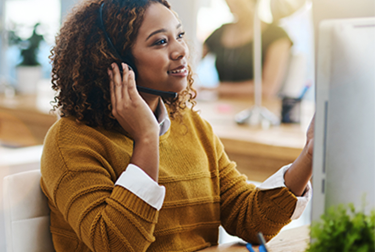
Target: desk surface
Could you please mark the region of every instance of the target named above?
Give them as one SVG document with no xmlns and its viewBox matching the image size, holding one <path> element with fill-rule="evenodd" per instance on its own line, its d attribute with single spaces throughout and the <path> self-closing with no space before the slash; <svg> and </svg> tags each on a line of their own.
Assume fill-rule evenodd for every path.
<svg viewBox="0 0 375 252">
<path fill-rule="evenodd" d="M 271 126 L 268 128 L 263 128 L 259 126 L 239 125 L 234 121 L 235 114 L 247 108 L 251 108 L 254 104 L 252 100 L 238 99 L 222 99 L 212 102 L 199 101 L 197 107 L 201 112 L 201 116 L 210 122 L 215 132 L 223 139 L 229 139 L 260 143 L 275 146 L 280 146 L 301 149 L 305 143 L 305 134 L 313 113 L 313 104 L 308 102 L 303 102 L 304 112 L 300 124 L 282 124 L 278 126 Z M 280 100 L 265 100 L 264 105 L 276 115 L 280 115 Z"/>
<path fill-rule="evenodd" d="M 304 252 L 308 246 L 309 240 L 310 239 L 309 232 L 309 225 L 287 230 L 280 232 L 277 236 L 267 243 L 267 248 L 269 252 Z M 244 245 L 235 242 L 233 243 L 224 244 L 212 247 L 200 251 L 202 252 L 249 252 Z"/>
<path fill-rule="evenodd" d="M 51 125 L 57 120 L 57 116 L 49 112 L 51 108 L 49 101 L 37 100 L 35 96 L 18 96 L 11 98 L 7 98 L 3 96 L 0 96 L 0 140 L 2 144 L 14 147 L 23 147 L 43 144 L 42 143 L 45 135 Z"/>
</svg>

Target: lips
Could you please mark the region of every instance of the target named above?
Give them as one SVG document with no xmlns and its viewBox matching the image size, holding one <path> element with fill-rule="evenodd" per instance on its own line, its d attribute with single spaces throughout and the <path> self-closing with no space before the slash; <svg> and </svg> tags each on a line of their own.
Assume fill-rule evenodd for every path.
<svg viewBox="0 0 375 252">
<path fill-rule="evenodd" d="M 174 70 L 169 71 L 169 73 L 174 74 L 185 72 L 188 70 L 185 68 L 182 69 Z"/>
<path fill-rule="evenodd" d="M 184 65 L 182 65 L 172 70 L 170 70 L 169 69 L 168 74 L 173 75 L 187 75 L 188 71 L 187 67 Z"/>
</svg>

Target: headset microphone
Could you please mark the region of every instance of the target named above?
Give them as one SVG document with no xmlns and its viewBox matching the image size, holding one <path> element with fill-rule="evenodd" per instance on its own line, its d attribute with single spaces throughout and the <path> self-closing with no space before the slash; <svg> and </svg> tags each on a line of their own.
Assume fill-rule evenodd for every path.
<svg viewBox="0 0 375 252">
<path fill-rule="evenodd" d="M 100 10 L 99 17 L 100 15 L 100 25 L 103 32 L 108 43 L 116 57 L 120 59 L 129 66 L 129 69 L 134 71 L 136 77 L 137 71 L 134 65 L 130 63 L 130 60 L 126 60 L 119 55 L 121 54 L 119 54 L 106 31 L 103 19 L 103 11 L 104 1 L 101 5 Z M 175 98 L 179 95 L 176 92 L 162 91 L 136 85 L 138 91 L 163 97 L 164 98 Z M 123 72 L 122 69 L 120 62 L 117 62 L 118 65 L 121 73 Z"/>
</svg>

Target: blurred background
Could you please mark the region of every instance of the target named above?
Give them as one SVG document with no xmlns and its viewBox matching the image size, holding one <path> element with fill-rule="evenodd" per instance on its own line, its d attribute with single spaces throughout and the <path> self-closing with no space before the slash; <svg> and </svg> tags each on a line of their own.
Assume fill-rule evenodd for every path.
<svg viewBox="0 0 375 252">
<path fill-rule="evenodd" d="M 77 1 L 73 0 L 1 0 L 0 9 L 1 18 L 0 23 L 1 34 L 0 45 L 0 92 L 12 95 L 12 89 L 21 93 L 37 92 L 32 90 L 23 90 L 20 83 L 20 78 L 17 74 L 18 66 L 22 65 L 22 51 L 29 46 L 35 25 L 39 24 L 35 31 L 40 37 L 36 52 L 36 59 L 40 69 L 40 79 L 49 79 L 51 69 L 48 58 L 50 50 L 54 42 L 54 36 L 58 33 L 60 25 L 67 13 Z M 197 74 L 196 81 L 199 86 L 217 86 L 219 81 L 214 65 L 215 59 L 213 55 L 209 55 L 201 61 L 202 45 L 209 35 L 223 24 L 233 22 L 235 18 L 228 7 L 225 0 L 184 0 L 171 0 L 172 7 L 177 11 L 185 27 L 193 56 L 191 61 Z M 291 53 L 299 62 L 298 76 L 290 76 L 289 81 L 299 82 L 300 85 L 293 84 L 297 94 L 306 82 L 314 83 L 312 5 L 311 1 L 307 1 L 304 5 L 292 15 L 277 22 L 288 34 L 293 42 Z M 259 14 L 262 21 L 270 24 L 273 20 L 270 8 L 270 0 L 261 0 L 259 6 Z M 45 81 L 41 81 L 38 85 L 47 85 Z M 311 91 L 308 97 L 312 100 L 313 95 Z"/>
<path fill-rule="evenodd" d="M 54 42 L 54 37 L 58 32 L 64 17 L 78 0 L 0 0 L 0 7 L 0 93 L 7 93 L 12 96 L 12 90 L 22 92 L 35 92 L 36 89 L 23 91 L 17 73 L 17 66 L 22 65 L 22 51 L 29 46 L 35 25 L 40 24 L 35 29 L 40 41 L 37 45 L 36 56 L 37 64 L 41 70 L 39 78 L 48 80 L 50 76 L 50 67 L 48 58 L 49 52 Z M 292 59 L 289 63 L 288 69 L 283 83 L 284 95 L 294 96 L 300 93 L 305 84 L 314 84 L 314 30 L 321 19 L 329 18 L 371 16 L 374 12 L 374 0 L 347 1 L 332 0 L 328 1 L 318 0 L 308 0 L 292 14 L 277 21 L 277 24 L 285 30 L 293 43 L 291 50 Z M 197 74 L 196 79 L 197 85 L 208 87 L 218 85 L 219 81 L 214 65 L 215 55 L 209 55 L 201 60 L 203 43 L 212 32 L 224 24 L 234 22 L 235 18 L 231 12 L 225 0 L 171 0 L 172 7 L 177 11 L 185 27 L 192 54 L 191 61 Z M 273 18 L 270 6 L 270 0 L 259 0 L 259 15 L 261 20 L 266 23 L 273 23 Z M 314 95 L 314 88 L 310 88 L 306 98 L 313 99 Z M 48 81 L 41 81 L 39 85 L 47 85 Z M 287 0 L 283 2 L 293 3 L 293 0 Z"/>
</svg>

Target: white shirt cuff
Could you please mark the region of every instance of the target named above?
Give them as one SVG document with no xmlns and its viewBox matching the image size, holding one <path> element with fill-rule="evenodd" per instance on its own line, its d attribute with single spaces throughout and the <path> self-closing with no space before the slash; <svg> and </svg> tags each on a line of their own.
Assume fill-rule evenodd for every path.
<svg viewBox="0 0 375 252">
<path fill-rule="evenodd" d="M 115 184 L 123 187 L 133 193 L 145 202 L 158 210 L 160 210 L 163 204 L 165 196 L 166 191 L 164 186 L 161 186 L 147 175 L 142 169 L 137 166 L 133 164 L 129 164 L 126 170 L 122 173 L 118 179 Z"/>
<path fill-rule="evenodd" d="M 259 186 L 257 187 L 261 190 L 268 190 L 282 187 L 286 187 L 284 177 L 286 171 L 290 168 L 291 164 L 285 166 L 280 169 L 266 180 Z M 304 194 L 301 196 L 297 196 L 297 203 L 294 211 L 292 216 L 291 217 L 292 220 L 297 219 L 301 216 L 305 209 L 312 196 L 312 187 L 310 181 L 309 181 L 306 187 Z"/>
</svg>

